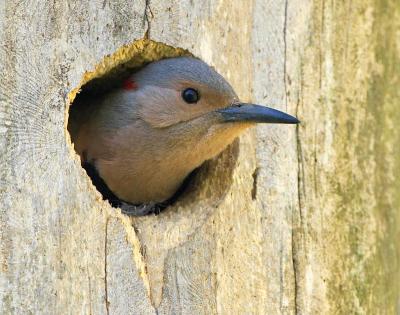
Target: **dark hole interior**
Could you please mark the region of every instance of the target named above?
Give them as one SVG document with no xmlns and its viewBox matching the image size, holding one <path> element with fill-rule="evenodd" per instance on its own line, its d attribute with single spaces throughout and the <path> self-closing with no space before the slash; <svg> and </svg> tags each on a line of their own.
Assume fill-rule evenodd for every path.
<svg viewBox="0 0 400 315">
<path fill-rule="evenodd" d="M 121 86 L 124 81 L 132 74 L 151 62 L 165 58 L 184 56 L 193 56 L 188 51 L 149 40 L 140 40 L 119 49 L 113 54 L 104 58 L 96 67 L 94 71 L 86 73 L 83 77 L 84 82 L 80 87 L 73 90 L 69 96 L 72 101 L 69 108 L 68 132 L 70 132 L 72 141 L 74 141 L 72 117 L 78 117 L 82 110 L 84 110 L 88 100 L 102 97 L 114 89 Z M 206 162 L 188 176 L 175 194 L 169 200 L 154 206 L 148 214 L 153 213 L 158 214 L 173 205 L 190 214 L 197 204 L 210 205 L 210 211 L 221 202 L 222 198 L 232 183 L 234 167 L 238 156 L 238 141 L 236 141 L 223 152 L 218 157 Z M 122 212 L 128 213 L 122 207 L 127 204 L 115 196 L 98 174 L 95 168 L 89 164 L 81 163 L 96 188 L 109 203 L 114 207 L 121 208 Z"/>
</svg>

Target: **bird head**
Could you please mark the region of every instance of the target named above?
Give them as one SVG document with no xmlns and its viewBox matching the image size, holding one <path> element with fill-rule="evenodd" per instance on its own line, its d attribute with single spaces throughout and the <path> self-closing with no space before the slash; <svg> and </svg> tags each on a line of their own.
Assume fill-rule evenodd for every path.
<svg viewBox="0 0 400 315">
<path fill-rule="evenodd" d="M 135 102 L 139 105 L 138 112 L 140 117 L 154 128 L 164 128 L 196 120 L 207 125 L 219 125 L 223 128 L 242 126 L 250 126 L 256 123 L 283 123 L 290 124 L 299 123 L 296 118 L 277 110 L 263 106 L 240 102 L 236 93 L 228 82 L 212 68 L 202 61 L 194 58 L 186 57 L 164 59 L 150 64 L 127 81 L 124 86 L 131 87 L 135 95 Z"/>
</svg>

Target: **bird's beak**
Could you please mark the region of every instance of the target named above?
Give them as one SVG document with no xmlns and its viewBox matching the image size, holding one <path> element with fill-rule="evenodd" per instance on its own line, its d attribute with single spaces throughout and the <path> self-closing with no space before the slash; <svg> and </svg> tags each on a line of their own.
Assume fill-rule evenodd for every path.
<svg viewBox="0 0 400 315">
<path fill-rule="evenodd" d="M 244 103 L 240 103 L 221 109 L 217 110 L 222 116 L 223 122 L 242 122 L 265 123 L 295 124 L 300 122 L 298 119 L 281 111 L 277 110 L 268 107 L 252 104 Z"/>
</svg>

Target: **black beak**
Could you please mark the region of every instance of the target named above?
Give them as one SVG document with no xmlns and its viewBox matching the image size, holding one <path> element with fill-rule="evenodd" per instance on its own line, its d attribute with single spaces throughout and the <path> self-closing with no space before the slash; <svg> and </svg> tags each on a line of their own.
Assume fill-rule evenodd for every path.
<svg viewBox="0 0 400 315">
<path fill-rule="evenodd" d="M 295 124 L 301 122 L 296 118 L 281 111 L 273 109 L 268 107 L 252 104 L 243 103 L 239 103 L 226 108 L 220 109 L 217 112 L 221 113 L 224 122 L 243 122 L 266 123 Z"/>
</svg>

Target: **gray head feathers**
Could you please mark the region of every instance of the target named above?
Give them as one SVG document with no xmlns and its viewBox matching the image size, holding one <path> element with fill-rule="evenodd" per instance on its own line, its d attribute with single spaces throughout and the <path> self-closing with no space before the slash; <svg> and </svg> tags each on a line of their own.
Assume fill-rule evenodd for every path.
<svg viewBox="0 0 400 315">
<path fill-rule="evenodd" d="M 204 62 L 198 59 L 190 57 L 181 57 L 177 58 L 163 59 L 150 64 L 134 75 L 135 79 L 138 83 L 138 84 L 143 83 L 146 85 L 155 85 L 160 87 L 169 88 L 173 87 L 173 82 L 194 82 L 199 85 L 209 89 L 217 91 L 222 94 L 235 98 L 236 94 L 230 84 L 218 73 Z"/>
</svg>

